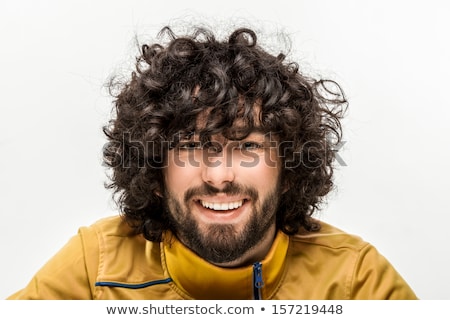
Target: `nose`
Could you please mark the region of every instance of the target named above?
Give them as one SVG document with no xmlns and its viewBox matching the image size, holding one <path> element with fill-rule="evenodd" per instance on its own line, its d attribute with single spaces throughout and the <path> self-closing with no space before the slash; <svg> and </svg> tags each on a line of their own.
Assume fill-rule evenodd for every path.
<svg viewBox="0 0 450 320">
<path fill-rule="evenodd" d="M 219 189 L 223 189 L 227 184 L 234 181 L 235 177 L 235 173 L 231 159 L 227 159 L 227 152 L 223 151 L 219 153 L 209 157 L 202 162 L 202 178 L 204 182 Z"/>
</svg>

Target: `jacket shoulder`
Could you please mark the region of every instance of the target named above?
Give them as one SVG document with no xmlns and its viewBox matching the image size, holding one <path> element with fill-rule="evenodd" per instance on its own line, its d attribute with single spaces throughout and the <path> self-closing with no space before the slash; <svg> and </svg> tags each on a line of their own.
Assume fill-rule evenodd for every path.
<svg viewBox="0 0 450 320">
<path fill-rule="evenodd" d="M 129 225 L 125 221 L 122 216 L 118 215 L 114 215 L 116 216 L 111 216 L 102 218 L 96 221 L 89 226 L 79 228 L 82 232 L 86 230 L 89 231 L 89 230 L 106 235 L 111 236 L 121 236 L 126 237 L 132 234 L 134 232 Z"/>
<path fill-rule="evenodd" d="M 322 286 L 323 291 L 310 293 L 308 296 L 323 298 L 323 292 L 326 292 L 327 299 L 417 299 L 416 295 L 406 282 L 391 264 L 373 245 L 356 235 L 350 234 L 320 220 L 321 229 L 316 232 L 310 232 L 302 231 L 291 237 L 290 253 L 289 257 L 296 267 L 294 271 L 299 269 L 303 271 L 302 279 L 307 282 L 304 287 L 315 288 Z M 324 273 L 331 276 L 323 277 Z"/>
<path fill-rule="evenodd" d="M 291 237 L 293 243 L 299 245 L 304 244 L 333 249 L 346 249 L 354 251 L 359 251 L 370 244 L 364 240 L 359 236 L 348 233 L 330 224 L 320 221 L 321 230 L 314 232 L 310 232 L 303 230 Z"/>
<path fill-rule="evenodd" d="M 143 235 L 135 232 L 120 215 L 101 219 L 88 227 L 80 228 L 80 234 L 84 242 L 88 247 L 90 243 L 97 243 L 98 247 L 98 259 L 89 269 L 96 269 L 97 274 L 95 284 L 96 299 L 103 298 L 103 288 L 96 285 L 102 283 L 113 283 L 131 285 L 136 285 L 164 277 L 164 272 L 161 265 L 161 256 L 160 243 L 148 241 Z"/>
</svg>

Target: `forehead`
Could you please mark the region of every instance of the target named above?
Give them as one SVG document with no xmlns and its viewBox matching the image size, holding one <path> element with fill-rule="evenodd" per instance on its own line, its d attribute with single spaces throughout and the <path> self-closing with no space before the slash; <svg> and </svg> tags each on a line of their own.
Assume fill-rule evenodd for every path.
<svg viewBox="0 0 450 320">
<path fill-rule="evenodd" d="M 212 134 L 216 134 L 220 133 L 230 137 L 235 136 L 247 135 L 251 132 L 265 133 L 261 125 L 261 106 L 259 102 L 251 104 L 239 101 L 239 104 L 235 105 L 209 107 L 202 111 L 196 116 L 194 129 L 196 133 Z"/>
</svg>

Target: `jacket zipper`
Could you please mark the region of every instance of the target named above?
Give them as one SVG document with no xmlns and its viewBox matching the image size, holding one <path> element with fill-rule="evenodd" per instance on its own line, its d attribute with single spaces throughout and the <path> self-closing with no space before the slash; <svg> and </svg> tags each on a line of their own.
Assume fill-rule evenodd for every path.
<svg viewBox="0 0 450 320">
<path fill-rule="evenodd" d="M 262 264 L 259 262 L 257 262 L 253 264 L 253 289 L 254 299 L 257 300 L 261 300 L 261 289 L 264 285 L 264 282 L 262 276 Z"/>
</svg>

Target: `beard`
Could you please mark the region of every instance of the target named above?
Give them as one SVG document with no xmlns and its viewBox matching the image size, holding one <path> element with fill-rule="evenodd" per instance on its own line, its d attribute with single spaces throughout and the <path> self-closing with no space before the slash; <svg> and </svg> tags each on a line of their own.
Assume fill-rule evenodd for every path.
<svg viewBox="0 0 450 320">
<path fill-rule="evenodd" d="M 264 199 L 260 199 L 260 206 L 257 207 L 259 196 L 257 190 L 251 187 L 246 187 L 232 183 L 229 183 L 226 188 L 219 190 L 207 184 L 197 188 L 192 188 L 187 190 L 184 196 L 184 205 L 173 195 L 167 189 L 165 192 L 165 207 L 174 232 L 180 241 L 198 255 L 209 262 L 217 264 L 229 262 L 236 260 L 255 246 L 265 237 L 268 231 L 274 225 L 281 192 L 278 182 L 274 188 Z M 245 226 L 239 230 L 234 225 L 220 223 L 210 224 L 201 229 L 198 222 L 190 210 L 188 204 L 193 197 L 205 195 L 213 195 L 220 192 L 230 195 L 235 195 L 244 194 L 249 196 L 251 201 L 252 206 L 250 216 Z"/>
</svg>

